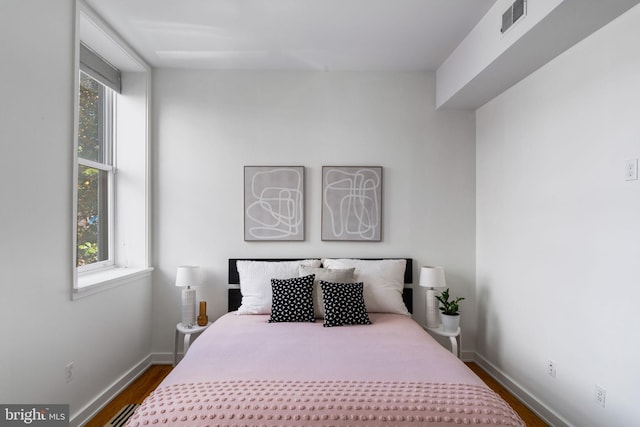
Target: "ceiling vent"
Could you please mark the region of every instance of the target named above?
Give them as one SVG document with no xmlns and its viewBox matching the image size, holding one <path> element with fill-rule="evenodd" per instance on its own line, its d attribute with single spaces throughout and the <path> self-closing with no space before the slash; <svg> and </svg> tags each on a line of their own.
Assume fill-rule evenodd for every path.
<svg viewBox="0 0 640 427">
<path fill-rule="evenodd" d="M 526 15 L 526 0 L 517 0 L 512 4 L 511 4 L 507 10 L 503 13 L 502 18 L 502 23 L 501 32 L 503 34 L 517 22 L 521 19 Z"/>
</svg>

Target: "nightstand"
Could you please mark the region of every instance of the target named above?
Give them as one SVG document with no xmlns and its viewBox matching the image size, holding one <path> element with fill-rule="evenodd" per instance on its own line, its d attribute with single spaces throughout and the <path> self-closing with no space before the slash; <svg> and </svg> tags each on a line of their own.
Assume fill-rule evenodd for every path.
<svg viewBox="0 0 640 427">
<path fill-rule="evenodd" d="M 461 339 L 461 329 L 462 328 L 458 327 L 456 332 L 445 332 L 442 328 L 442 324 L 440 324 L 438 328 L 430 328 L 423 326 L 424 329 L 428 331 L 444 337 L 449 337 L 451 344 L 451 352 L 460 358 L 460 351 L 459 346 Z"/>
<path fill-rule="evenodd" d="M 177 365 L 177 357 L 179 337 L 180 333 L 184 335 L 183 357 L 187 351 L 190 345 L 191 335 L 199 334 L 209 327 L 213 322 L 209 322 L 204 326 L 200 326 L 196 324 L 189 328 L 181 323 L 176 324 L 174 347 L 174 351 L 173 366 Z"/>
</svg>

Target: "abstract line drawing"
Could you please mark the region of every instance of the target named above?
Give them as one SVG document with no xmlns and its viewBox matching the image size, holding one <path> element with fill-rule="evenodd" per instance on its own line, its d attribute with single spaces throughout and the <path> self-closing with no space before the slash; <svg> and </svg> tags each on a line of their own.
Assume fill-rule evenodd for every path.
<svg viewBox="0 0 640 427">
<path fill-rule="evenodd" d="M 322 227 L 321 234 L 322 240 L 331 241 L 337 240 L 348 241 L 381 241 L 381 223 L 382 167 L 341 167 L 323 166 L 322 173 L 323 182 L 322 189 L 323 196 L 322 209 Z"/>
<path fill-rule="evenodd" d="M 244 171 L 244 241 L 261 241 L 280 240 L 295 241 L 304 240 L 304 166 L 245 166 Z"/>
</svg>

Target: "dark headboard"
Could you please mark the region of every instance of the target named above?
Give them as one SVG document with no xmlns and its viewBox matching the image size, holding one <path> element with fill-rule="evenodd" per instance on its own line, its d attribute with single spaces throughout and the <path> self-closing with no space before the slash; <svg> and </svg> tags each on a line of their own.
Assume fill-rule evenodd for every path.
<svg viewBox="0 0 640 427">
<path fill-rule="evenodd" d="M 228 274 L 229 285 L 240 285 L 239 274 L 237 268 L 237 261 L 243 260 L 275 262 L 282 261 L 293 261 L 303 259 L 314 259 L 310 258 L 253 258 L 229 259 Z M 242 298 L 239 287 L 230 287 L 228 290 L 228 311 L 235 311 L 240 307 Z M 413 297 L 412 288 L 406 287 L 403 290 L 403 300 L 409 312 L 413 313 Z M 404 278 L 404 283 L 409 284 L 413 283 L 413 267 L 412 258 L 404 258 L 406 261 L 406 266 Z M 367 260 L 397 259 L 399 258 L 360 258 Z"/>
</svg>

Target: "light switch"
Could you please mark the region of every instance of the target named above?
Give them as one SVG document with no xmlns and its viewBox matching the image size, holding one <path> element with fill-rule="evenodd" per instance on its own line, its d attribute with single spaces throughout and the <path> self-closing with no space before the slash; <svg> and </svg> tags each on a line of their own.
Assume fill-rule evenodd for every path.
<svg viewBox="0 0 640 427">
<path fill-rule="evenodd" d="M 625 166 L 625 177 L 626 181 L 630 181 L 637 180 L 638 178 L 638 160 L 637 158 L 635 159 L 631 159 L 626 161 Z"/>
</svg>

